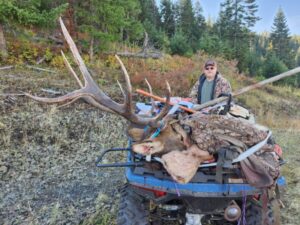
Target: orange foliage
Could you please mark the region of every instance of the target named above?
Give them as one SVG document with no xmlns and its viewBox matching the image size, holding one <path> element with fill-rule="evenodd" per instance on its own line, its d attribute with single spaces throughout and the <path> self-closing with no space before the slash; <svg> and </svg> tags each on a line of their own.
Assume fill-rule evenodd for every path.
<svg viewBox="0 0 300 225">
<path fill-rule="evenodd" d="M 146 82 L 144 81 L 146 77 L 153 89 L 155 93 L 159 95 L 163 95 L 166 88 L 165 81 L 168 81 L 171 87 L 173 97 L 174 96 L 187 96 L 190 88 L 190 84 L 189 75 L 195 71 L 195 63 L 191 59 L 177 56 L 172 57 L 166 57 L 161 60 L 153 60 L 149 59 L 145 60 L 137 59 L 130 59 L 124 60 L 125 65 L 128 70 L 130 74 L 131 80 L 133 85 L 147 90 Z"/>
</svg>

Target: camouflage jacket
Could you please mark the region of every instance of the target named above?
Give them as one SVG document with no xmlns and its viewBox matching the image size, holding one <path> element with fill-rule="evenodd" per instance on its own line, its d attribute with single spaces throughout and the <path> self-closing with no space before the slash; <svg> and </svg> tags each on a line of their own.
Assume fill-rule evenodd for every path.
<svg viewBox="0 0 300 225">
<path fill-rule="evenodd" d="M 213 91 L 212 95 L 212 99 L 218 98 L 218 97 L 223 93 L 227 94 L 232 92 L 230 84 L 218 71 L 217 74 L 214 80 Z M 192 102 L 198 104 L 200 104 L 201 96 L 201 89 L 206 77 L 202 74 L 192 88 L 190 93 L 189 96 L 190 97 L 192 98 Z"/>
</svg>

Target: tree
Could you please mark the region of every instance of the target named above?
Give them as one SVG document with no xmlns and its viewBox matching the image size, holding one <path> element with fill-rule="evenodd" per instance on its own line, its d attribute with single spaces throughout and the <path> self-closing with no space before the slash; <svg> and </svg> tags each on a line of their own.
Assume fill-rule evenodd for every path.
<svg viewBox="0 0 300 225">
<path fill-rule="evenodd" d="M 155 0 L 139 0 L 141 8 L 141 12 L 139 18 L 143 24 L 146 20 L 149 21 L 157 30 L 161 24 L 160 18 L 160 14 L 157 6 Z"/>
<path fill-rule="evenodd" d="M 194 13 L 195 21 L 193 25 L 192 23 L 192 39 L 191 44 L 194 51 L 200 49 L 200 41 L 201 37 L 205 34 L 206 30 L 205 16 L 204 18 L 203 13 L 203 12 L 202 8 L 200 4 L 200 1 L 196 1 L 195 4 L 194 9 Z"/>
<path fill-rule="evenodd" d="M 5 58 L 7 55 L 6 42 L 4 34 L 4 26 L 9 23 L 13 23 L 20 24 L 26 26 L 34 25 L 37 26 L 49 27 L 55 24 L 57 18 L 66 8 L 68 4 L 62 4 L 57 7 L 53 8 L 47 9 L 43 7 L 43 0 L 29 0 L 25 1 L 9 0 L 0 0 L 0 55 Z"/>
<path fill-rule="evenodd" d="M 273 51 L 274 51 L 276 56 L 281 60 L 289 67 L 293 67 L 295 63 L 294 56 L 290 43 L 291 38 L 289 34 L 289 29 L 287 23 L 286 18 L 282 9 L 280 7 L 274 19 L 272 30 L 270 37 L 271 41 L 272 41 Z"/>
<path fill-rule="evenodd" d="M 123 35 L 123 40 L 129 41 L 130 42 L 139 40 L 143 38 L 143 34 L 144 32 L 142 24 L 138 19 L 139 14 L 140 16 L 141 10 L 139 1 L 135 0 L 123 0 L 120 2 L 122 7 L 124 8 L 125 14 L 124 26 L 122 29 L 123 31 L 121 35 Z"/>
<path fill-rule="evenodd" d="M 233 4 L 232 0 L 226 0 L 226 1 L 220 4 L 220 10 L 219 14 L 215 27 L 220 38 L 220 39 L 224 40 L 227 39 L 231 39 L 231 35 L 233 31 L 232 28 L 233 28 L 232 24 L 233 16 Z"/>
<path fill-rule="evenodd" d="M 162 0 L 161 5 L 161 17 L 163 30 L 164 30 L 168 37 L 172 37 L 174 35 L 175 31 L 175 14 L 174 7 L 173 3 L 169 0 Z"/>
<path fill-rule="evenodd" d="M 252 34 L 250 28 L 254 26 L 259 17 L 255 16 L 255 14 L 257 11 L 257 6 L 254 0 L 226 0 L 220 5 L 221 9 L 219 13 L 219 17 L 215 26 L 221 40 L 228 43 L 232 49 L 232 55 L 230 55 L 230 59 L 238 59 L 238 67 L 240 71 L 245 71 L 247 67 L 247 59 L 250 53 L 251 41 Z"/>
<path fill-rule="evenodd" d="M 155 0 L 140 0 L 141 10 L 141 14 L 140 12 L 139 18 L 142 23 L 145 30 L 148 33 L 149 39 L 156 48 L 161 48 L 164 46 L 165 40 L 165 35 L 162 28 L 160 14 Z"/>
<path fill-rule="evenodd" d="M 132 39 L 141 39 L 143 34 L 142 25 L 138 20 L 138 16 L 140 12 L 140 9 L 138 0 L 117 0 L 113 1 L 109 0 L 91 0 L 87 1 L 78 1 L 75 12 L 77 19 L 79 28 L 84 32 L 88 34 L 89 50 L 90 60 L 93 60 L 94 51 L 100 50 L 93 48 L 99 45 L 101 50 L 108 46 L 108 43 L 115 41 L 122 41 L 124 40 L 129 41 Z"/>
<path fill-rule="evenodd" d="M 246 11 L 245 9 L 246 14 L 244 18 L 246 23 L 246 26 L 249 28 L 254 27 L 257 21 L 261 19 L 260 17 L 256 16 L 256 14 L 258 10 L 258 6 L 255 1 L 256 0 L 245 0 L 245 5 Z"/>
<path fill-rule="evenodd" d="M 194 52 L 198 50 L 200 47 L 200 40 L 202 35 L 204 34 L 206 26 L 204 17 L 202 14 L 202 9 L 199 1 L 196 1 L 194 6 L 192 3 L 192 0 L 181 0 L 177 6 L 178 12 L 177 20 L 178 28 L 184 35 L 187 39 L 189 44 Z"/>
<path fill-rule="evenodd" d="M 192 1 L 190 0 L 181 0 L 179 7 L 179 14 L 180 24 L 180 29 L 185 35 L 188 39 L 190 39 L 192 38 L 193 30 L 195 23 L 195 18 L 193 10 Z"/>
</svg>

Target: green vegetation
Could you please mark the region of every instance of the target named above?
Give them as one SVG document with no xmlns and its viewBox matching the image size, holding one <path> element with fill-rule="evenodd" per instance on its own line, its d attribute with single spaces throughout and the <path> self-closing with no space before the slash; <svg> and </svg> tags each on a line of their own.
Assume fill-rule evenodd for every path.
<svg viewBox="0 0 300 225">
<path fill-rule="evenodd" d="M 164 81 L 169 80 L 173 96 L 187 96 L 191 86 L 198 78 L 202 66 L 209 57 L 217 60 L 220 72 L 226 76 L 236 90 L 300 65 L 300 36 L 290 36 L 284 13 L 280 8 L 275 17 L 271 33 L 256 34 L 251 30 L 259 19 L 256 15 L 258 6 L 255 0 L 223 0 L 217 21 L 205 20 L 200 1 L 184 0 L 162 0 L 158 6 L 155 0 L 97 0 L 85 1 L 63 0 L 0 0 L 0 65 L 15 65 L 13 70 L 0 70 L 0 93 L 9 93 L 25 91 L 41 95 L 49 95 L 40 89 L 45 88 L 64 93 L 79 87 L 65 69 L 60 50 L 64 50 L 69 58 L 68 51 L 64 46 L 56 23 L 58 16 L 62 16 L 94 78 L 106 93 L 116 100 L 123 99 L 116 81 L 122 78 L 119 64 L 110 52 L 122 50 L 136 52 L 141 50 L 146 31 L 149 37 L 149 47 L 154 47 L 166 53 L 161 60 L 129 58 L 122 59 L 130 75 L 134 88 L 147 88 L 143 78 L 148 79 L 157 95 L 163 95 L 165 87 Z M 126 138 L 123 132 L 126 126 L 125 121 L 116 116 L 101 112 L 81 102 L 63 109 L 44 106 L 22 97 L 0 96 L 0 175 L 6 186 L 0 193 L 1 202 L 0 209 L 8 223 L 36 224 L 81 223 L 87 225 L 95 224 L 102 225 L 115 223 L 117 195 L 117 188 L 121 186 L 124 178 L 122 172 L 113 170 L 99 171 L 94 165 L 94 160 L 99 154 L 99 149 L 126 145 Z M 288 187 L 287 194 L 283 197 L 286 208 L 283 212 L 283 223 L 290 225 L 299 223 L 299 196 L 299 160 L 295 155 L 299 154 L 300 106 L 300 75 L 278 82 L 282 85 L 270 85 L 238 97 L 236 101 L 248 108 L 257 116 L 258 122 L 271 128 L 279 144 L 283 147 L 285 157 L 290 162 L 283 168 L 283 174 L 287 177 Z M 51 74 L 29 70 L 25 65 L 35 65 L 38 61 L 41 67 L 55 68 Z M 136 100 L 146 100 L 140 96 L 136 96 Z M 124 155 L 118 155 L 117 160 L 123 159 Z M 12 195 L 12 199 L 3 197 Z"/>
</svg>

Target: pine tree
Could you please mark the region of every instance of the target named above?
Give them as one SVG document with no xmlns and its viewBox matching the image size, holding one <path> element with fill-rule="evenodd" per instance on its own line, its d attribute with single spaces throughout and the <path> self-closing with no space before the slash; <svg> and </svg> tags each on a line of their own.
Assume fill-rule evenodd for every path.
<svg viewBox="0 0 300 225">
<path fill-rule="evenodd" d="M 196 1 L 195 4 L 194 10 L 195 22 L 194 26 L 193 33 L 197 40 L 198 40 L 203 36 L 206 31 L 206 24 L 205 17 L 203 15 L 203 10 L 201 6 L 200 1 Z"/>
<path fill-rule="evenodd" d="M 142 24 L 138 19 L 139 14 L 140 16 L 141 10 L 139 2 L 140 1 L 134 0 L 122 0 L 120 5 L 124 8 L 125 14 L 124 27 L 122 28 L 121 35 L 123 36 L 123 40 L 130 41 L 130 42 L 139 40 L 143 38 L 143 34 L 144 32 Z"/>
<path fill-rule="evenodd" d="M 216 21 L 215 27 L 219 36 L 222 40 L 231 39 L 231 35 L 233 32 L 233 28 L 232 24 L 233 18 L 233 1 L 231 0 L 226 0 L 226 1 L 220 4 L 220 10 L 217 22 Z"/>
<path fill-rule="evenodd" d="M 25 1 L 9 0 L 0 0 L 0 55 L 5 58 L 7 55 L 6 42 L 4 34 L 4 26 L 10 23 L 20 24 L 24 26 L 29 26 L 31 25 L 47 27 L 54 25 L 59 14 L 60 14 L 66 9 L 67 5 L 65 4 L 61 4 L 57 7 L 51 8 L 44 8 L 43 1 L 41 0 L 29 0 Z"/>
<path fill-rule="evenodd" d="M 291 38 L 290 36 L 286 18 L 282 9 L 280 7 L 274 19 L 272 30 L 270 37 L 273 46 L 273 50 L 278 58 L 284 62 L 288 67 L 293 67 L 294 65 L 294 56 L 291 48 L 290 47 L 290 42 Z"/>
<path fill-rule="evenodd" d="M 90 60 L 92 60 L 94 52 L 108 47 L 108 43 L 116 41 L 121 41 L 126 40 L 126 41 L 142 39 L 143 33 L 142 24 L 138 20 L 138 16 L 140 12 L 140 8 L 138 0 L 117 0 L 113 1 L 109 0 L 90 0 L 88 1 L 78 1 L 77 3 L 75 12 L 79 28 L 84 32 L 88 34 Z"/>
<path fill-rule="evenodd" d="M 174 7 L 173 3 L 169 0 L 162 0 L 161 5 L 161 13 L 162 25 L 164 30 L 168 37 L 172 37 L 174 35 L 175 31 L 175 14 Z"/>
<path fill-rule="evenodd" d="M 245 0 L 245 4 L 246 12 L 245 19 L 244 17 L 247 27 L 249 28 L 254 27 L 257 21 L 261 19 L 261 18 L 255 15 L 256 14 L 258 10 L 258 6 L 255 1 L 257 0 Z"/>
<path fill-rule="evenodd" d="M 141 7 L 141 12 L 139 18 L 142 23 L 145 30 L 148 33 L 149 39 L 152 45 L 157 48 L 161 48 L 164 46 L 165 42 L 165 35 L 162 28 L 160 14 L 155 0 L 139 0 Z"/>
<path fill-rule="evenodd" d="M 142 22 L 143 24 L 145 21 L 149 21 L 157 30 L 161 24 L 160 18 L 160 14 L 157 6 L 155 0 L 139 0 L 141 8 L 140 18 L 139 18 Z"/>
<path fill-rule="evenodd" d="M 220 9 L 219 17 L 215 26 L 220 38 L 223 42 L 228 43 L 232 50 L 228 51 L 229 58 L 238 60 L 238 67 L 240 71 L 246 70 L 250 52 L 251 41 L 252 35 L 250 29 L 256 22 L 259 18 L 254 15 L 257 11 L 257 5 L 255 4 L 255 0 L 225 0 L 221 5 L 221 11 Z"/>
<path fill-rule="evenodd" d="M 190 0 L 181 0 L 180 5 L 179 3 L 180 16 L 179 14 L 180 24 L 180 29 L 185 35 L 188 39 L 191 39 L 193 31 L 194 26 L 196 22 L 195 23 L 195 18 L 193 10 L 192 1 Z"/>
</svg>

